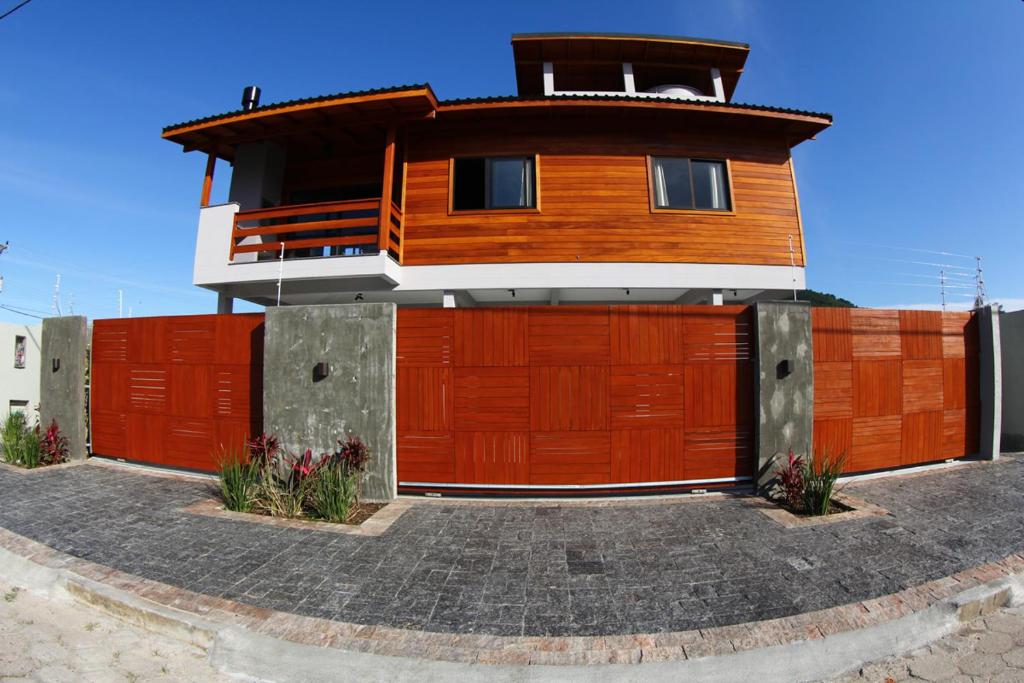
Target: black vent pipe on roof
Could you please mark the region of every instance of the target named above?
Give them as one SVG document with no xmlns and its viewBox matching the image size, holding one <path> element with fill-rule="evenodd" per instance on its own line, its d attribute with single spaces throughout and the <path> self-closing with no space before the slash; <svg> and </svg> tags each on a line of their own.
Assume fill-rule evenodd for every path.
<svg viewBox="0 0 1024 683">
<path fill-rule="evenodd" d="M 248 111 L 254 110 L 259 106 L 261 90 L 258 86 L 248 86 L 243 89 L 242 101 L 241 102 L 243 110 Z"/>
</svg>

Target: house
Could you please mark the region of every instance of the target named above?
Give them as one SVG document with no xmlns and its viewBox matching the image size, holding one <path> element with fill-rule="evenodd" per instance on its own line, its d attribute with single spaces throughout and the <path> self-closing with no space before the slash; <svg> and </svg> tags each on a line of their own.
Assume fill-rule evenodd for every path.
<svg viewBox="0 0 1024 683">
<path fill-rule="evenodd" d="M 35 422 L 35 412 L 40 400 L 41 336 L 41 325 L 27 325 L 11 323 L 0 323 L 0 419 L 4 418 L 11 412 L 23 412 L 30 421 Z"/>
<path fill-rule="evenodd" d="M 242 109 L 166 127 L 162 137 L 209 156 L 202 187 L 193 283 L 219 293 L 219 312 L 230 312 L 235 297 L 263 305 L 374 302 L 440 307 L 537 303 L 746 303 L 805 286 L 806 253 L 791 149 L 831 126 L 831 115 L 736 102 L 733 98 L 750 48 L 742 43 L 644 34 L 515 34 L 512 39 L 517 95 L 440 101 L 428 84 L 325 95 L 261 106 L 258 88 L 246 88 Z M 209 205 L 217 160 L 233 165 L 227 205 Z"/>
</svg>

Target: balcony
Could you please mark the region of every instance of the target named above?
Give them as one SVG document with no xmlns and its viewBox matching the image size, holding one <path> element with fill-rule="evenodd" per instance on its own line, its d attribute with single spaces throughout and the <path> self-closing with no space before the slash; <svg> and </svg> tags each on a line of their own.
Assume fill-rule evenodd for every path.
<svg viewBox="0 0 1024 683">
<path fill-rule="evenodd" d="M 384 200 L 377 198 L 285 206 L 236 212 L 233 219 L 228 259 L 230 263 L 305 258 L 361 256 L 385 251 L 395 262 L 401 263 L 402 212 L 399 206 L 389 201 L 383 216 L 381 206 Z"/>
</svg>

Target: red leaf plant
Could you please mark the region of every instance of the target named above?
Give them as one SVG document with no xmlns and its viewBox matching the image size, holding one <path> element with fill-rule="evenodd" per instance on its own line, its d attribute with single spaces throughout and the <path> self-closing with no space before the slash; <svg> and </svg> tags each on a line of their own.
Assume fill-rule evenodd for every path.
<svg viewBox="0 0 1024 683">
<path fill-rule="evenodd" d="M 803 504 L 803 496 L 805 484 L 803 474 L 803 458 L 795 455 L 791 448 L 788 454 L 788 460 L 786 466 L 777 468 L 775 473 L 779 480 L 779 484 L 786 502 L 789 507 L 794 510 L 800 509 Z"/>
<path fill-rule="evenodd" d="M 69 449 L 68 444 L 68 440 L 60 431 L 57 421 L 54 419 L 47 428 L 43 437 L 39 442 L 40 458 L 40 464 L 46 465 L 50 465 L 62 463 L 68 460 Z"/>
</svg>

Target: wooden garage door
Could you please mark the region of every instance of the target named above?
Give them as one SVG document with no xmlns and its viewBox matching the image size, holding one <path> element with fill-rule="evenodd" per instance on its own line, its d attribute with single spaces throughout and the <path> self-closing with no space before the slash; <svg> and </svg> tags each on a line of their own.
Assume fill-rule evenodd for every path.
<svg viewBox="0 0 1024 683">
<path fill-rule="evenodd" d="M 812 340 L 814 364 L 814 448 L 817 453 L 845 454 L 847 472 L 877 470 L 965 456 L 978 452 L 980 408 L 977 323 L 972 313 L 945 313 L 929 311 L 816 308 L 812 310 Z"/>
<path fill-rule="evenodd" d="M 91 407 L 92 450 L 94 454 L 168 466 L 209 471 L 216 469 L 216 451 L 222 447 L 242 447 L 246 438 L 262 430 L 262 400 L 263 314 L 241 314 L 98 320 L 93 323 L 92 350 Z"/>
<path fill-rule="evenodd" d="M 746 307 L 654 306 L 573 306 L 485 309 L 400 309 L 398 313 L 397 413 L 399 485 L 407 490 L 440 484 L 486 489 L 611 489 L 648 484 L 667 486 L 716 484 L 750 480 L 753 467 L 753 367 L 750 311 Z"/>
</svg>

